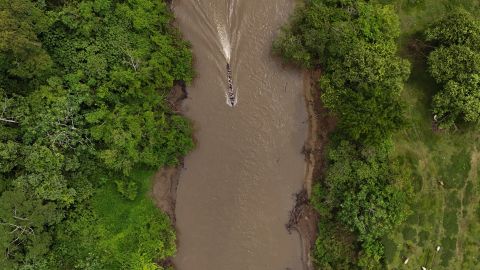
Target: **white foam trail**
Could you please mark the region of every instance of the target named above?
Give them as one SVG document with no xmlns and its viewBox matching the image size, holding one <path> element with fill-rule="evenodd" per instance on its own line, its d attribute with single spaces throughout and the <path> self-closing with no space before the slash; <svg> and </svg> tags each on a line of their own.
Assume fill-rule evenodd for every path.
<svg viewBox="0 0 480 270">
<path fill-rule="evenodd" d="M 226 60 L 227 64 L 230 64 L 231 56 L 231 51 L 232 51 L 230 38 L 227 29 L 230 29 L 231 21 L 230 23 L 233 13 L 233 9 L 234 5 L 229 1 L 227 7 L 227 11 L 228 15 L 227 19 L 226 24 L 219 23 L 217 20 L 215 20 L 217 28 L 219 39 L 223 54 Z M 228 77 L 229 83 L 231 88 L 227 89 L 225 93 L 226 97 L 226 104 L 231 107 L 237 106 L 238 100 L 238 93 L 234 90 L 232 85 L 230 83 L 232 78 Z M 227 76 L 232 76 L 231 74 L 231 70 L 229 71 L 227 66 Z M 232 101 L 232 95 L 235 96 Z"/>
<path fill-rule="evenodd" d="M 230 21 L 233 15 L 233 7 L 235 4 L 235 0 L 233 0 L 233 3 L 229 3 L 229 17 L 227 18 L 227 22 L 230 27 L 230 25 L 231 22 Z"/>
<path fill-rule="evenodd" d="M 231 54 L 231 46 L 229 38 L 225 27 L 223 26 L 217 25 L 218 32 L 221 45 L 222 45 L 223 53 L 228 63 L 230 62 Z"/>
</svg>

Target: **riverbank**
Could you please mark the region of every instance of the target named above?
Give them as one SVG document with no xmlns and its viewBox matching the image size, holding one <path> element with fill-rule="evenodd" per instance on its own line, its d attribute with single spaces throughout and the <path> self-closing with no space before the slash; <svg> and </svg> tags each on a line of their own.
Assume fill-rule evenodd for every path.
<svg viewBox="0 0 480 270">
<path fill-rule="evenodd" d="M 180 159 L 179 165 L 171 167 L 163 167 L 155 173 L 151 190 L 151 195 L 155 203 L 155 205 L 168 215 L 171 221 L 173 226 L 175 226 L 176 220 L 175 211 L 177 188 L 179 183 L 180 173 L 183 166 L 183 158 Z M 170 92 L 167 98 L 169 104 L 173 112 L 181 115 L 182 113 L 181 108 L 183 100 L 188 97 L 185 82 L 177 82 Z"/>
<path fill-rule="evenodd" d="M 325 153 L 328 142 L 328 136 L 334 129 L 336 125 L 336 121 L 324 106 L 321 100 L 321 91 L 317 88 L 316 83 L 321 75 L 321 70 L 312 72 L 308 71 L 303 71 L 304 96 L 308 117 L 308 136 L 303 149 L 306 165 L 305 175 L 303 188 L 300 192 L 296 194 L 296 203 L 290 214 L 290 218 L 286 228 L 290 231 L 295 230 L 300 234 L 303 255 L 302 258 L 306 270 L 314 270 L 313 261 L 311 255 L 311 251 L 315 244 L 317 236 L 317 230 L 318 214 L 309 202 L 314 183 L 323 177 L 326 164 L 325 161 Z"/>
<path fill-rule="evenodd" d="M 151 194 L 156 206 L 169 216 L 173 226 L 175 226 L 176 219 L 175 214 L 176 197 L 176 193 L 179 181 L 180 171 L 180 167 L 168 167 L 166 168 L 161 168 L 154 176 Z"/>
</svg>

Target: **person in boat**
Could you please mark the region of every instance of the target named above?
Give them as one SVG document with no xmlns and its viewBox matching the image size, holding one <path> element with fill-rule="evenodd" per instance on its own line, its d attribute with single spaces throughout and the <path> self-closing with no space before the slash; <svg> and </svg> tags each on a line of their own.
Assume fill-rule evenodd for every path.
<svg viewBox="0 0 480 270">
<path fill-rule="evenodd" d="M 227 72 L 227 81 L 228 85 L 227 94 L 231 107 L 235 105 L 235 98 L 236 100 L 235 94 L 233 90 L 233 84 L 231 67 L 229 63 L 227 62 L 226 66 Z"/>
</svg>

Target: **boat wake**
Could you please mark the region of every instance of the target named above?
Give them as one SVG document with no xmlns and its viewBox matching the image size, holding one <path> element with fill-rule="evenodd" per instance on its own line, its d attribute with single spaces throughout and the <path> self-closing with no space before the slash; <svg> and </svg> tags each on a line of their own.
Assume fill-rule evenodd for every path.
<svg viewBox="0 0 480 270">
<path fill-rule="evenodd" d="M 226 102 L 229 106 L 233 107 L 237 105 L 238 100 L 238 96 L 237 92 L 234 87 L 233 82 L 231 61 L 231 44 L 229 36 L 227 31 L 227 27 L 219 24 L 217 24 L 217 27 L 220 43 L 222 47 L 222 51 L 226 61 L 227 86 L 226 93 Z M 229 9 L 227 21 L 227 26 L 230 24 L 230 20 L 233 13 L 233 5 L 229 5 Z"/>
</svg>

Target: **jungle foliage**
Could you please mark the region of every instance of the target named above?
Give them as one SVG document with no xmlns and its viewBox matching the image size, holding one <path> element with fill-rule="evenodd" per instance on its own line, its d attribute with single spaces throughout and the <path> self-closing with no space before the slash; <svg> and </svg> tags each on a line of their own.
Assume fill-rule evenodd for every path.
<svg viewBox="0 0 480 270">
<path fill-rule="evenodd" d="M 392 6 L 371 3 L 364 1 L 330 1 L 312 0 L 306 2 L 305 7 L 297 11 L 289 25 L 284 28 L 281 34 L 274 44 L 274 50 L 287 60 L 307 68 L 321 69 L 323 74 L 319 83 L 322 90 L 322 98 L 327 107 L 339 117 L 342 132 L 348 139 L 364 144 L 374 144 L 382 141 L 404 125 L 403 106 L 400 100 L 400 93 L 409 73 L 409 63 L 396 55 L 396 40 L 400 34 L 398 17 Z"/>
<path fill-rule="evenodd" d="M 328 152 L 326 176 L 315 186 L 312 196 L 312 204 L 320 213 L 319 236 L 313 254 L 317 269 L 381 269 L 384 262 L 384 248 L 381 239 L 406 219 L 409 213 L 408 201 L 412 194 L 409 174 L 403 171 L 392 157 L 393 144 L 391 140 L 394 133 L 404 127 L 404 106 L 400 95 L 410 71 L 410 63 L 397 56 L 397 40 L 400 34 L 399 19 L 393 7 L 369 1 L 329 0 L 309 0 L 299 9 L 274 43 L 274 51 L 281 55 L 287 60 L 308 69 L 321 69 L 322 75 L 317 85 L 322 93 L 322 101 L 340 121 L 336 131 L 332 136 Z"/>
<path fill-rule="evenodd" d="M 177 163 L 193 146 L 189 124 L 183 117 L 173 114 L 166 100 L 167 93 L 177 81 L 191 82 L 193 74 L 191 66 L 192 58 L 188 44 L 181 39 L 178 32 L 171 24 L 172 16 L 165 2 L 148 0 L 94 0 L 68 1 L 0 0 L 0 244 L 2 251 L 0 257 L 0 269 L 155 269 L 159 267 L 154 262 L 173 255 L 175 249 L 173 233 L 167 217 L 153 206 L 145 197 L 149 176 L 139 176 L 139 172 Z M 95 203 L 99 197 L 114 198 L 109 203 L 130 203 L 137 211 L 128 222 L 131 226 L 117 226 L 125 220 L 109 220 L 108 216 L 122 211 L 102 212 L 101 203 Z M 121 193 L 126 195 L 120 198 L 114 197 Z"/>
</svg>

